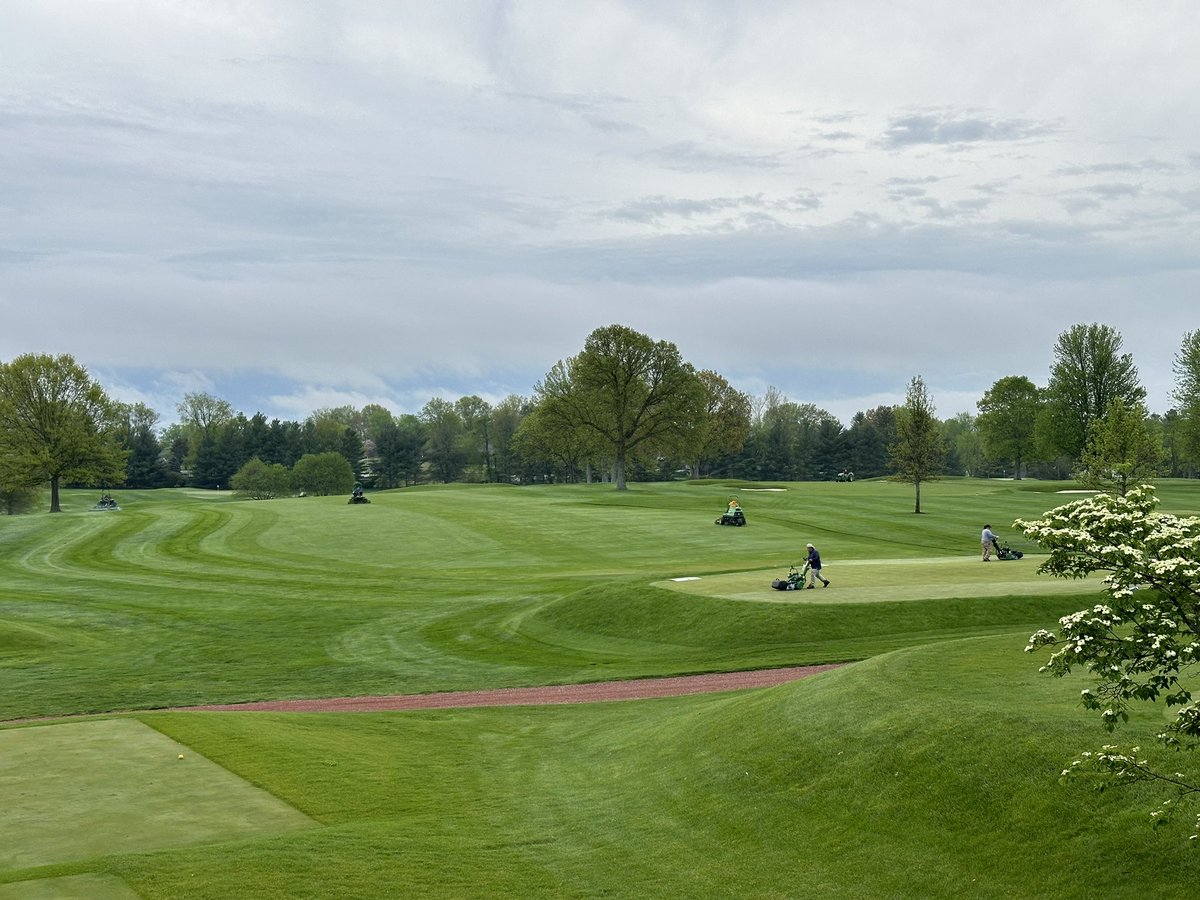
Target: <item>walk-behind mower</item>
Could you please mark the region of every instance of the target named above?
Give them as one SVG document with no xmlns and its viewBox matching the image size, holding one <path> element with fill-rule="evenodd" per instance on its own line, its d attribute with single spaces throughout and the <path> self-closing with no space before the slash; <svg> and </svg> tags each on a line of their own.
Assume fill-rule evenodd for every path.
<svg viewBox="0 0 1200 900">
<path fill-rule="evenodd" d="M 806 563 L 802 571 L 794 564 L 790 566 L 788 576 L 784 579 L 773 579 L 771 587 L 776 590 L 785 591 L 797 590 L 804 587 L 803 580 L 808 571 L 808 566 Z"/>
<path fill-rule="evenodd" d="M 1014 550 L 1006 543 L 996 545 L 997 558 L 1001 560 L 1016 560 L 1023 558 L 1023 552 L 1019 550 Z"/>
</svg>

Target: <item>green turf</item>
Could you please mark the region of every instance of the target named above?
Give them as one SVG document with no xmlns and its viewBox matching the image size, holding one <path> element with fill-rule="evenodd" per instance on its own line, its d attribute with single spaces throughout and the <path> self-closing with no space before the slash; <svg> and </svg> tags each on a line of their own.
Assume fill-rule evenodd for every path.
<svg viewBox="0 0 1200 900">
<path fill-rule="evenodd" d="M 0 730 L 0 870 L 21 869 L 96 856 L 258 836 L 314 827 L 314 822 L 277 799 L 137 721 L 126 719 L 79 722 Z"/>
<path fill-rule="evenodd" d="M 932 580 L 920 566 L 879 580 L 879 592 L 854 594 L 853 561 L 962 558 L 965 566 L 952 582 L 933 585 L 931 597 L 987 598 L 997 624 L 1040 625 L 1046 616 L 1027 617 L 1029 584 L 1001 597 L 965 564 L 976 558 L 981 518 L 997 524 L 1037 514 L 1064 499 L 1053 484 L 1033 492 L 1016 483 L 957 480 L 926 485 L 923 516 L 911 514 L 911 489 L 891 483 L 802 484 L 742 497 L 751 523 L 743 529 L 712 524 L 736 484 L 646 485 L 621 494 L 604 485 L 531 488 L 461 486 L 377 493 L 369 506 L 352 506 L 335 497 L 245 503 L 226 493 L 186 491 L 123 492 L 120 512 L 89 512 L 92 493 L 66 492 L 66 514 L 0 519 L 0 647 L 7 690 L 0 698 L 0 718 L 293 697 L 511 686 L 861 658 L 879 652 L 877 612 L 843 610 L 841 634 L 825 647 L 810 629 L 801 648 L 779 644 L 729 652 L 729 634 L 780 622 L 767 575 L 784 573 L 808 539 L 818 543 L 839 586 L 826 603 L 920 598 Z M 693 607 L 648 584 L 684 575 L 739 577 L 761 594 L 761 610 L 724 602 Z M 921 639 L 944 627 L 948 638 L 964 634 L 934 603 L 926 610 Z M 1034 571 L 1037 558 L 1030 557 L 987 576 L 1003 582 Z M 1070 612 L 1059 585 L 1046 581 L 1047 614 Z"/>
<path fill-rule="evenodd" d="M 1143 794 L 1096 794 L 1057 784 L 1064 753 L 1093 744 L 1098 735 L 1076 709 L 1071 685 L 1038 677 L 1016 636 L 996 636 L 907 650 L 778 688 L 713 696 L 571 707 L 457 710 L 353 715 L 154 714 L 147 721 L 279 795 L 326 826 L 264 846 L 199 847 L 163 858 L 122 860 L 110 868 L 147 897 L 237 895 L 239 884 L 269 884 L 283 896 L 368 896 L 389 884 L 401 896 L 444 897 L 1033 897 L 1096 896 L 1129 898 L 1194 896 L 1195 860 L 1189 853 L 1170 852 L 1145 815 L 1154 802 Z M 212 869 L 206 894 L 188 892 L 190 872 Z M 1105 871 L 1104 890 L 1094 895 L 1087 886 L 1094 871 Z M 1148 735 L 1153 719 L 1134 722 L 1133 734 Z"/>
<path fill-rule="evenodd" d="M 138 896 L 121 879 L 111 876 L 85 874 L 33 880 L 0 885 L 0 900 L 137 900 Z"/>
<path fill-rule="evenodd" d="M 73 824 L 36 841 L 15 824 L 0 840 L 15 856 L 0 866 L 0 896 L 66 896 L 77 885 L 147 897 L 1139 897 L 1192 897 L 1196 857 L 1177 853 L 1185 835 L 1147 827 L 1155 797 L 1135 791 L 1098 794 L 1057 784 L 1056 775 L 1073 753 L 1111 739 L 1077 704 L 1079 685 L 1038 676 L 1038 659 L 1022 653 L 1026 635 L 1100 596 L 1096 582 L 1059 582 L 1036 575 L 1038 552 L 1008 526 L 1071 499 L 1058 484 L 951 479 L 922 487 L 923 515 L 912 514 L 912 487 L 887 483 L 755 485 L 720 483 L 640 485 L 623 495 L 604 485 L 531 488 L 456 486 L 376 493 L 368 507 L 331 497 L 251 503 L 204 491 L 121 492 L 119 513 L 89 513 L 93 493 L 65 492 L 66 513 L 0 519 L 0 720 L 238 700 L 524 685 L 863 659 L 811 680 L 762 691 L 592 706 L 334 715 L 140 713 L 137 718 L 180 744 L 186 757 L 251 791 L 216 803 L 218 819 L 241 816 L 249 796 L 269 797 L 316 827 L 214 835 L 165 847 L 152 837 L 106 848 L 72 844 Z M 143 742 L 147 731 L 128 718 L 0 728 L 0 754 L 13 760 L 0 791 L 31 791 L 52 751 L 5 753 L 3 741 L 51 741 L 93 724 Z M 71 823 L 105 797 L 106 755 L 78 747 L 74 766 L 101 786 L 81 794 L 67 777 L 37 782 L 42 818 Z M 791 596 L 769 590 L 809 539 L 820 546 L 833 587 Z M 122 795 L 122 824 L 152 831 L 186 794 L 146 802 Z M 979 563 L 977 533 L 985 520 L 1029 553 L 1022 561 Z M 1200 484 L 1164 484 L 1164 508 L 1187 514 L 1200 510 Z M 738 493 L 751 524 L 740 529 L 714 526 L 729 493 Z M 1150 743 L 1162 711 L 1138 716 L 1122 736 Z"/>
</svg>

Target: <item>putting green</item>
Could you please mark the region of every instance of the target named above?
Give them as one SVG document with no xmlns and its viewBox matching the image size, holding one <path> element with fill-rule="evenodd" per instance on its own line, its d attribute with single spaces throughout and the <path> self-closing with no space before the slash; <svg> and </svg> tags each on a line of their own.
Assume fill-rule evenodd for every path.
<svg viewBox="0 0 1200 900">
<path fill-rule="evenodd" d="M 822 572 L 832 583 L 828 589 L 818 586 L 815 590 L 777 591 L 771 588 L 772 579 L 787 577 L 787 567 L 695 577 L 682 575 L 677 578 L 656 582 L 656 586 L 693 594 L 746 601 L 783 603 L 816 602 L 827 604 L 956 598 L 962 597 L 1039 595 L 1070 593 L 1095 593 L 1103 590 L 1101 575 L 1077 580 L 1055 578 L 1037 573 L 1038 559 L 994 560 L 985 564 L 977 558 L 943 557 L 915 559 L 874 559 L 841 561 L 826 565 Z"/>
<path fill-rule="evenodd" d="M 316 822 L 275 797 L 136 720 L 123 718 L 0 730 L 0 870 L 8 871 L 117 853 L 145 851 L 294 831 L 319 826 Z"/>
</svg>

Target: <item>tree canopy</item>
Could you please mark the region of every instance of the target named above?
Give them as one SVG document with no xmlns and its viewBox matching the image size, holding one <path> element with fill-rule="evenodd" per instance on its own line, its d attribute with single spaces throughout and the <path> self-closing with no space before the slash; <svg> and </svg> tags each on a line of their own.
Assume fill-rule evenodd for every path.
<svg viewBox="0 0 1200 900">
<path fill-rule="evenodd" d="M 1084 449 L 1076 478 L 1084 485 L 1107 491 L 1115 491 L 1124 496 L 1133 485 L 1148 481 L 1156 475 L 1165 457 L 1160 439 L 1149 427 L 1146 410 L 1140 403 L 1130 409 L 1120 397 L 1114 397 L 1111 401 L 1105 417 L 1090 424 L 1088 442 Z"/>
<path fill-rule="evenodd" d="M 59 489 L 63 482 L 112 485 L 124 482 L 126 453 L 116 440 L 116 409 L 103 390 L 70 355 L 26 354 L 0 366 L 0 453 L 8 458 L 6 472 L 29 486 L 49 481 L 51 489 L 50 512 L 61 512 Z"/>
<path fill-rule="evenodd" d="M 1022 465 L 1033 448 L 1040 397 L 1039 389 L 1029 378 L 1022 376 L 1007 376 L 996 381 L 977 403 L 979 413 L 976 423 L 982 437 L 985 451 L 991 458 L 1010 460 L 1013 467 L 1013 478 L 1022 478 Z"/>
<path fill-rule="evenodd" d="M 327 451 L 322 453 L 306 454 L 297 461 L 292 471 L 292 486 L 296 491 L 311 495 L 322 496 L 336 494 L 349 494 L 355 483 L 354 473 L 345 457 L 336 451 Z"/>
<path fill-rule="evenodd" d="M 1090 423 L 1104 417 L 1112 400 L 1119 397 L 1129 407 L 1142 403 L 1146 396 L 1130 354 L 1121 352 L 1122 338 L 1116 330 L 1105 324 L 1077 324 L 1060 335 L 1054 349 L 1055 359 L 1045 393 L 1046 402 L 1039 425 L 1040 435 L 1045 452 L 1062 454 L 1073 460 L 1078 460 L 1088 439 Z"/>
<path fill-rule="evenodd" d="M 116 440 L 128 453 L 125 484 L 140 487 L 188 484 L 204 487 L 223 487 L 250 458 L 291 468 L 304 454 L 340 452 L 365 486 L 388 488 L 430 480 L 542 481 L 588 479 L 600 472 L 623 488 L 627 479 L 670 479 L 681 475 L 772 480 L 862 479 L 900 473 L 915 484 L 918 508 L 921 483 L 931 475 L 897 453 L 915 449 L 909 429 L 899 440 L 904 406 L 885 405 L 854 414 L 847 428 L 834 415 L 812 403 L 790 399 L 772 385 L 758 398 L 740 392 L 715 370 L 695 371 L 674 346 L 616 324 L 593 331 L 580 354 L 555 363 L 529 398 L 512 394 L 496 404 L 478 395 L 431 399 L 417 414 L 396 415 L 380 404 L 317 409 L 300 423 L 235 412 L 230 402 L 205 393 L 187 393 L 178 405 L 179 421 L 156 431 L 157 413 L 141 404 L 121 404 Z M 1130 356 L 1120 352 L 1121 336 L 1107 325 L 1078 325 L 1059 335 L 1049 388 L 1018 374 L 1001 378 L 979 399 L 977 417 L 962 413 L 940 423 L 941 447 L 929 446 L 929 465 L 948 474 L 988 477 L 999 472 L 1060 479 L 1096 471 L 1094 452 L 1084 464 L 1084 450 L 1097 447 L 1092 426 L 1109 418 L 1108 402 L 1119 397 L 1131 414 L 1140 408 L 1146 434 L 1164 447 L 1162 474 L 1193 476 L 1200 467 L 1200 332 L 1187 333 L 1175 360 L 1177 409 L 1148 416 Z M 8 465 L 1 488 L 21 488 Z"/>
<path fill-rule="evenodd" d="M 686 446 L 705 414 L 706 390 L 692 366 L 684 361 L 673 343 L 653 340 L 625 326 L 614 325 L 592 331 L 579 355 L 553 368 L 536 388 L 543 428 L 551 432 L 579 430 L 592 437 L 596 454 L 611 461 L 616 489 L 627 490 L 626 468 L 632 454 Z"/>
</svg>

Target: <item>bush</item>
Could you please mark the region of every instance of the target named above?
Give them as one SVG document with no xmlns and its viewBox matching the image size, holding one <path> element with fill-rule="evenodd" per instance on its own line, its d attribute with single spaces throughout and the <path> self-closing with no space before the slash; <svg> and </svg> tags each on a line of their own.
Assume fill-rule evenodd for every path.
<svg viewBox="0 0 1200 900">
<path fill-rule="evenodd" d="M 333 451 L 316 454 L 306 454 L 297 461 L 292 471 L 292 486 L 295 491 L 320 496 L 343 493 L 349 494 L 355 482 L 355 477 L 349 462 L 342 454 Z"/>
<path fill-rule="evenodd" d="M 269 499 L 285 495 L 289 491 L 290 475 L 286 467 L 280 464 L 266 464 L 256 456 L 246 463 L 230 480 L 230 486 L 236 491 L 253 499 Z"/>
</svg>

